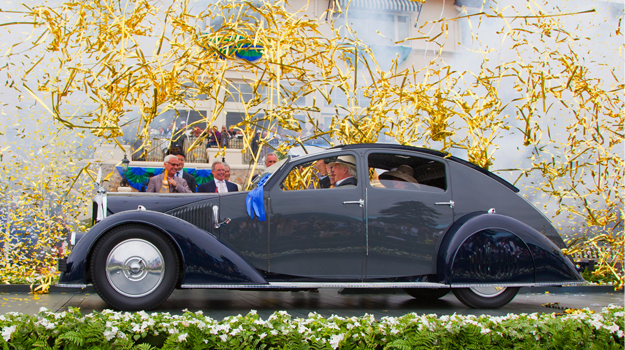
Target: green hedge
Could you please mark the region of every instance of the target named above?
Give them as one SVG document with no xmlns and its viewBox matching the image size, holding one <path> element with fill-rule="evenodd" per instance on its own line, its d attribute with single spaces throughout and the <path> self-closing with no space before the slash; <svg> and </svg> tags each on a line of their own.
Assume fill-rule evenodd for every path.
<svg viewBox="0 0 625 350">
<path fill-rule="evenodd" d="M 312 312 L 307 319 L 293 318 L 283 310 L 262 321 L 254 310 L 245 316 L 233 316 L 217 321 L 198 312 L 186 312 L 181 316 L 173 316 L 167 313 L 123 313 L 107 310 L 82 316 L 78 309 L 71 308 L 68 312 L 52 313 L 43 308 L 36 316 L 12 313 L 0 316 L 1 341 L 3 349 L 156 349 L 394 349 L 624 349 L 624 310 L 623 306 L 612 305 L 597 313 L 587 310 L 569 310 L 561 314 L 509 314 L 503 317 L 462 315 L 445 316 L 408 314 L 401 317 L 384 317 L 378 320 L 371 315 L 347 318 L 334 316 L 326 318 Z"/>
</svg>

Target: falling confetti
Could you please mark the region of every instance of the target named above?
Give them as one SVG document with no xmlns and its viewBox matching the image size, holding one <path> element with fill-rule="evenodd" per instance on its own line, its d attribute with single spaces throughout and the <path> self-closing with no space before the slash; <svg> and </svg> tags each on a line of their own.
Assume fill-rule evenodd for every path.
<svg viewBox="0 0 625 350">
<path fill-rule="evenodd" d="M 41 5 L 25 8 L 23 15 L 34 27 L 29 39 L 6 50 L 5 55 L 26 62 L 22 70 L 5 68 L 8 86 L 37 101 L 60 127 L 51 146 L 21 151 L 17 144 L 2 149 L 4 160 L 1 184 L 14 193 L 6 227 L 2 278 L 8 282 L 27 281 L 40 283 L 42 293 L 55 273 L 53 258 L 68 252 L 50 248 L 61 242 L 66 226 L 76 226 L 81 201 L 88 202 L 93 164 L 81 165 L 54 151 L 64 144 L 63 133 L 86 133 L 118 144 L 123 133 L 132 132 L 143 140 L 142 150 L 150 149 L 151 124 L 165 113 L 181 107 L 198 111 L 196 97 L 201 95 L 212 104 L 204 118 L 186 127 L 214 124 L 230 98 L 241 101 L 243 120 L 235 126 L 243 132 L 244 150 L 257 162 L 263 148 L 272 147 L 280 154 L 314 139 L 327 145 L 376 142 L 382 137 L 404 145 L 415 145 L 465 154 L 469 161 L 492 171 L 516 173 L 518 183 L 532 179 L 526 190 L 557 199 L 556 216 L 564 212 L 572 223 L 583 219 L 579 236 L 573 236 L 565 253 L 576 256 L 592 252 L 597 259 L 596 276 L 610 276 L 620 288 L 624 284 L 623 259 L 623 139 L 625 119 L 622 74 L 613 71 L 610 77 L 598 79 L 576 48 L 583 35 L 563 26 L 563 17 L 588 16 L 593 10 L 550 13 L 533 0 L 509 8 L 484 8 L 479 12 L 418 24 L 419 35 L 405 39 L 405 43 L 425 42 L 437 53 L 423 66 L 402 69 L 396 59 L 389 69 L 382 69 L 373 50 L 346 24 L 339 25 L 323 16 L 311 18 L 308 12 L 310 4 L 297 11 L 283 2 L 254 2 L 222 1 L 195 12 L 188 1 L 163 2 L 67 1 L 55 7 Z M 452 22 L 466 23 L 472 43 L 481 43 L 480 28 L 487 19 L 496 19 L 500 29 L 497 34 L 508 55 L 494 59 L 487 44 L 468 50 L 481 61 L 477 69 L 458 71 L 445 61 L 444 51 Z M 518 140 L 517 148 L 525 150 L 531 165 L 512 169 L 493 169 L 504 140 Z M 289 186 L 316 186 L 312 165 L 289 178 Z M 278 146 L 270 146 L 267 137 L 254 138 L 258 131 L 270 131 L 274 126 L 290 132 Z M 18 223 L 35 228 L 39 239 L 14 241 L 9 236 Z M 321 103 L 335 108 L 330 124 L 322 127 L 317 118 Z M 43 176 L 23 179 L 10 174 L 13 164 Z M 251 89 L 253 97 L 245 100 L 234 75 Z M 78 108 L 71 101 L 81 95 L 89 102 Z M 46 72 L 34 83 L 30 76 L 41 67 Z M 297 100 L 313 95 L 313 104 L 301 105 Z M 13 125 L 20 135 L 28 135 L 25 126 Z M 138 112 L 135 121 L 126 119 L 129 112 Z M 198 138 L 190 148 L 199 147 L 205 135 Z M 39 252 L 25 259 L 24 252 Z M 123 128 L 129 125 L 137 125 L 131 132 Z"/>
</svg>

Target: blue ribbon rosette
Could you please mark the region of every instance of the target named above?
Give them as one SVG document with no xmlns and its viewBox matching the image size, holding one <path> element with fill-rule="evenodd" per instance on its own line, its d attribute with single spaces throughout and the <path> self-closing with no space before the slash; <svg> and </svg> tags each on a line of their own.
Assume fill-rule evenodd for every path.
<svg viewBox="0 0 625 350">
<path fill-rule="evenodd" d="M 253 219 L 255 214 L 259 217 L 259 221 L 265 221 L 265 215 L 264 202 L 263 197 L 264 185 L 271 174 L 265 174 L 260 180 L 256 188 L 248 193 L 246 199 L 246 204 L 247 212 L 251 219 Z"/>
</svg>

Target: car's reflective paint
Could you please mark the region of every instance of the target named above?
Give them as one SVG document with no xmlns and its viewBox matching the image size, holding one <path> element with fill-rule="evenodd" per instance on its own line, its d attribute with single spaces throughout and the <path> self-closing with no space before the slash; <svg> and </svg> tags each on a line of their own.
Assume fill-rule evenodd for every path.
<svg viewBox="0 0 625 350">
<path fill-rule="evenodd" d="M 481 212 L 468 215 L 455 223 L 446 234 L 439 249 L 438 260 L 438 281 L 448 284 L 487 283 L 553 283 L 583 281 L 572 262 L 564 256 L 556 245 L 531 227 L 515 219 L 501 215 Z M 517 274 L 504 273 L 512 267 L 505 265 L 514 264 Z M 485 248 L 490 250 L 485 257 Z M 509 254 L 505 258 L 500 255 L 505 253 Z"/>
<path fill-rule="evenodd" d="M 182 284 L 193 285 L 311 281 L 345 282 L 360 281 L 424 281 L 456 284 L 510 283 L 514 284 L 549 283 L 560 284 L 583 281 L 571 262 L 559 252 L 564 243 L 548 220 L 520 196 L 516 188 L 492 173 L 440 152 L 396 145 L 352 145 L 330 149 L 320 154 L 296 157 L 282 163 L 266 183 L 264 193 L 266 220 L 251 219 L 247 213 L 245 202 L 246 192 L 222 194 L 135 194 L 111 195 L 108 199 L 109 217 L 93 227 L 77 244 L 67 262 L 67 271 L 62 273 L 60 284 L 90 284 L 87 268 L 91 250 L 97 239 L 113 227 L 137 223 L 155 227 L 172 239 L 182 258 Z M 372 187 L 368 180 L 368 157 L 372 152 L 417 156 L 444 164 L 446 182 L 439 191 L 407 191 Z M 317 190 L 284 191 L 279 186 L 291 169 L 314 159 L 350 154 L 358 160 L 358 187 Z M 229 223 L 214 227 L 228 218 Z M 134 210 L 140 205 L 148 211 Z M 492 246 L 486 251 L 480 244 Z"/>
<path fill-rule="evenodd" d="M 181 261 L 183 267 L 181 284 L 210 283 L 244 284 L 255 283 L 266 283 L 262 276 L 232 248 L 221 242 L 213 235 L 183 220 L 163 213 L 148 211 L 133 210 L 119 213 L 105 219 L 93 227 L 86 236 L 78 242 L 67 261 L 67 271 L 63 273 L 60 280 L 61 284 L 84 283 L 90 282 L 86 274 L 90 253 L 97 240 L 105 233 L 115 227 L 131 224 L 141 224 L 155 228 L 168 236 L 179 250 Z"/>
</svg>

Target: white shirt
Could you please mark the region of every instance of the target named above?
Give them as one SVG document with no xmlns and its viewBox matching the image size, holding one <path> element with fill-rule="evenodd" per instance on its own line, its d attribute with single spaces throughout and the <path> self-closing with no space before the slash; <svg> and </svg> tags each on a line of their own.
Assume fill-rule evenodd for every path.
<svg viewBox="0 0 625 350">
<path fill-rule="evenodd" d="M 182 171 L 179 171 L 175 173 L 176 178 L 177 177 L 181 177 L 182 179 Z"/>
<path fill-rule="evenodd" d="M 226 182 L 225 180 L 215 180 L 218 193 L 227 193 L 228 191 L 227 187 Z"/>
</svg>

